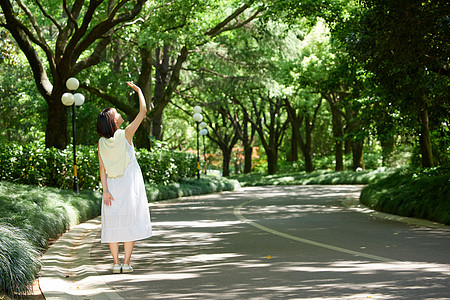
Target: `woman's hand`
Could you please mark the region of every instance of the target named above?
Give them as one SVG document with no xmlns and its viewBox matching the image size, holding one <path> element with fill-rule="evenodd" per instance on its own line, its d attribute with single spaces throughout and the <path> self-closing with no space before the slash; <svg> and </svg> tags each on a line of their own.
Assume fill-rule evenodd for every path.
<svg viewBox="0 0 450 300">
<path fill-rule="evenodd" d="M 127 83 L 134 91 L 138 92 L 142 91 L 141 90 L 137 85 L 132 82 L 127 82 Z"/>
<path fill-rule="evenodd" d="M 108 191 L 104 191 L 103 194 L 103 201 L 104 205 L 109 206 L 111 206 L 112 202 L 113 201 L 114 201 L 113 197 L 112 196 Z"/>
</svg>

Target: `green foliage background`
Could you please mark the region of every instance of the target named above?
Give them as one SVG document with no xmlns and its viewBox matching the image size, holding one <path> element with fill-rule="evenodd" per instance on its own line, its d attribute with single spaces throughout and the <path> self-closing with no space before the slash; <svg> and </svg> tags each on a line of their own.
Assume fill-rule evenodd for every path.
<svg viewBox="0 0 450 300">
<path fill-rule="evenodd" d="M 70 189 L 73 184 L 73 149 L 71 145 L 63 151 L 55 148 L 45 148 L 44 142 L 38 141 L 19 145 L 5 141 L 0 144 L 0 180 L 9 181 L 16 183 L 57 187 L 63 189 Z M 150 151 L 143 149 L 137 149 L 136 154 L 145 182 L 164 185 L 174 182 L 178 182 L 182 178 L 192 177 L 196 171 L 196 156 L 185 152 L 170 151 L 159 148 L 155 148 Z M 90 146 L 78 145 L 76 149 L 77 159 L 77 172 L 80 189 L 98 190 L 100 186 L 97 146 Z"/>
</svg>

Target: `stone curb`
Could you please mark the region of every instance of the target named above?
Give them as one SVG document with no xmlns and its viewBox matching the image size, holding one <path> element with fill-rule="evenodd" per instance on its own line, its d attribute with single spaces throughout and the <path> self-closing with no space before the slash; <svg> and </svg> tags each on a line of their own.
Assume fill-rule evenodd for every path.
<svg viewBox="0 0 450 300">
<path fill-rule="evenodd" d="M 101 227 L 100 216 L 89 221 L 80 224 L 72 228 L 57 240 L 47 251 L 42 258 L 43 266 L 40 273 L 39 283 L 42 293 L 47 300 L 71 299 L 76 300 L 83 299 L 98 300 L 109 299 L 120 300 L 124 299 L 108 286 L 97 272 L 95 268 L 90 261 L 90 254 L 92 246 Z"/>
<path fill-rule="evenodd" d="M 377 211 L 370 208 L 366 206 L 360 202 L 359 198 L 347 198 L 343 199 L 341 203 L 346 207 L 353 210 L 357 211 L 361 213 L 369 214 L 374 217 L 383 219 L 388 220 L 400 222 L 420 226 L 439 228 L 446 230 L 450 230 L 450 226 L 443 224 L 427 220 L 415 218 L 407 217 L 400 216 Z"/>
</svg>

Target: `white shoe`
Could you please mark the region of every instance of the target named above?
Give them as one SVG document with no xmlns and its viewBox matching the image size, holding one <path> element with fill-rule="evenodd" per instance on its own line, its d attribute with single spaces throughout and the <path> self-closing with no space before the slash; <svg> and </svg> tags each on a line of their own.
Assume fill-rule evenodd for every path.
<svg viewBox="0 0 450 300">
<path fill-rule="evenodd" d="M 113 273 L 116 274 L 121 273 L 122 265 L 116 264 L 114 264 L 113 269 Z"/>
<path fill-rule="evenodd" d="M 125 264 L 123 264 L 122 269 L 122 273 L 129 273 L 133 272 L 133 267 L 132 269 L 131 265 Z"/>
</svg>

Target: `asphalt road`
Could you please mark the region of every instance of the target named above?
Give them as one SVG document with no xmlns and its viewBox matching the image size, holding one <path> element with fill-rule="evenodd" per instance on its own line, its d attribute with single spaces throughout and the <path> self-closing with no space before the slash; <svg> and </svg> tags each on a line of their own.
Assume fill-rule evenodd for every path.
<svg viewBox="0 0 450 300">
<path fill-rule="evenodd" d="M 362 210 L 348 208 L 342 205 L 342 199 L 358 198 L 361 186 L 280 186 L 245 188 L 238 191 L 157 203 L 150 206 L 154 237 L 137 242 L 132 261 L 135 271 L 131 274 L 111 274 L 111 261 L 108 246 L 97 242 L 91 248 L 90 259 L 96 270 L 109 287 L 125 299 L 450 299 L 450 231 L 447 227 L 441 228 L 427 227 L 378 218 Z"/>
</svg>

